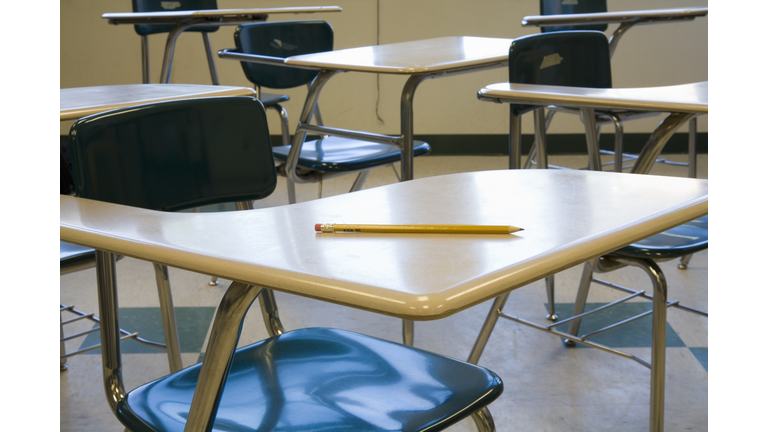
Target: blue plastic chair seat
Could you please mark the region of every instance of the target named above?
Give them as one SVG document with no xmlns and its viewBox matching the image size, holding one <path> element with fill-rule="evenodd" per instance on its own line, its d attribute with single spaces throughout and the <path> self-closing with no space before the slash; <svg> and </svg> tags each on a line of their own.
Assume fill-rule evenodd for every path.
<svg viewBox="0 0 768 432">
<path fill-rule="evenodd" d="M 95 260 L 95 250 L 93 249 L 60 241 L 60 267 L 68 267 L 82 262 L 93 261 Z"/>
<path fill-rule="evenodd" d="M 643 258 L 660 259 L 673 259 L 697 252 L 708 248 L 708 216 L 703 217 L 627 246 L 616 251 L 611 254 Z"/>
<path fill-rule="evenodd" d="M 213 431 L 368 431 L 441 431 L 496 399 L 502 393 L 503 385 L 498 376 L 480 367 L 395 343 L 337 329 L 311 328 L 284 333 L 236 351 L 213 427 Z M 125 426 L 134 431 L 183 431 L 202 364 L 198 364 L 134 389 L 118 406 L 117 415 Z"/>
<path fill-rule="evenodd" d="M 337 137 L 327 137 L 312 141 L 308 141 L 303 144 L 299 159 L 298 166 L 324 172 L 344 172 L 367 169 L 401 161 L 401 153 L 399 148 L 392 145 L 380 144 Z M 285 163 L 291 146 L 272 147 L 275 159 Z M 430 149 L 429 145 L 422 141 L 414 141 L 414 156 L 420 156 L 429 153 Z M 357 144 L 351 145 L 352 141 Z"/>
</svg>

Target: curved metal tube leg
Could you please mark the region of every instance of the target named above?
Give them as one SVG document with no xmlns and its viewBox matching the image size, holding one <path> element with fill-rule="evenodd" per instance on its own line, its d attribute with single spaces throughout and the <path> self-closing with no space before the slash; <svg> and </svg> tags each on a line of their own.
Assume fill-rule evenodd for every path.
<svg viewBox="0 0 768 432">
<path fill-rule="evenodd" d="M 150 82 L 149 57 L 148 39 L 148 35 L 141 35 L 141 44 L 142 66 L 142 81 L 145 85 Z"/>
<path fill-rule="evenodd" d="M 219 81 L 215 64 L 213 51 L 212 51 L 209 33 L 202 33 L 203 41 L 205 47 L 211 79 L 213 85 L 219 85 Z"/>
<path fill-rule="evenodd" d="M 495 432 L 495 425 L 491 413 L 487 407 L 483 407 L 483 408 L 474 412 L 471 416 L 474 422 L 476 427 L 479 432 Z"/>
<path fill-rule="evenodd" d="M 259 297 L 260 306 L 266 330 L 270 336 L 276 336 L 284 333 L 285 331 L 279 316 L 277 304 L 272 290 L 264 289 Z"/>
<path fill-rule="evenodd" d="M 472 349 L 467 361 L 468 363 L 477 364 L 495 326 L 509 296 L 509 293 L 505 293 L 495 299 Z"/>
<path fill-rule="evenodd" d="M 414 342 L 415 329 L 415 325 L 414 321 L 408 320 L 403 319 L 402 322 L 403 344 L 407 346 L 413 346 Z"/>
<path fill-rule="evenodd" d="M 232 363 L 233 357 L 242 328 L 243 318 L 257 296 L 262 292 L 260 288 L 234 281 L 227 290 L 218 307 L 205 353 L 216 353 L 216 355 L 206 355 L 203 361 L 199 378 L 195 390 L 189 413 L 188 421 L 185 427 L 185 432 L 199 432 L 210 431 L 212 427 L 229 370 Z"/>
<path fill-rule="evenodd" d="M 664 119 L 654 131 L 648 141 L 644 146 L 637 159 L 631 172 L 639 174 L 648 174 L 664 146 L 678 128 L 684 123 L 697 115 L 690 113 L 672 113 Z"/>
<path fill-rule="evenodd" d="M 401 102 L 401 181 L 413 180 L 413 150 L 414 130 L 413 99 L 417 86 L 430 75 L 422 74 L 420 75 L 411 75 L 402 89 Z"/>
<path fill-rule="evenodd" d="M 551 321 L 557 321 L 557 317 L 555 307 L 555 275 L 550 275 L 545 278 L 546 291 L 547 295 L 548 303 L 548 314 L 546 318 Z"/>
<path fill-rule="evenodd" d="M 120 331 L 118 319 L 118 304 L 115 267 L 115 255 L 110 253 L 96 250 L 96 259 L 101 345 L 102 351 L 102 363 L 103 381 L 106 397 L 112 411 L 116 412 L 117 404 L 125 398 L 125 392 L 122 377 L 120 346 Z"/>
<path fill-rule="evenodd" d="M 155 263 L 153 263 L 157 284 L 160 307 L 163 323 L 167 353 L 171 373 L 181 370 L 182 367 L 177 329 L 171 293 L 167 266 Z"/>
<path fill-rule="evenodd" d="M 302 124 L 310 124 L 322 89 L 329 79 L 340 71 L 330 70 L 322 70 L 314 79 L 309 89 L 299 120 L 296 132 L 291 141 L 291 147 L 285 165 L 286 176 L 288 180 L 288 185 L 289 203 L 296 203 L 294 184 L 310 182 L 302 179 L 296 174 L 296 170 L 302 146 L 308 133 L 300 128 Z"/>
<path fill-rule="evenodd" d="M 694 117 L 689 120 L 689 139 L 688 154 L 689 158 L 688 163 L 688 178 L 697 178 L 697 152 L 696 143 L 697 123 L 697 119 L 698 118 Z"/>
</svg>

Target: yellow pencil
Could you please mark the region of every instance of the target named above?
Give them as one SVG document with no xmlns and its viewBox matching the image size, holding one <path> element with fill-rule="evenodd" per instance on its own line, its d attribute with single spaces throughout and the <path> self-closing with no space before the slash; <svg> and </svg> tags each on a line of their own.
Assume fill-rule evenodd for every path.
<svg viewBox="0 0 768 432">
<path fill-rule="evenodd" d="M 524 230 L 521 228 L 509 225 L 391 225 L 369 224 L 340 224 L 326 223 L 324 224 L 315 224 L 315 230 L 324 233 L 357 232 L 380 233 L 440 233 L 444 234 L 448 233 L 463 234 L 507 234 Z"/>
</svg>

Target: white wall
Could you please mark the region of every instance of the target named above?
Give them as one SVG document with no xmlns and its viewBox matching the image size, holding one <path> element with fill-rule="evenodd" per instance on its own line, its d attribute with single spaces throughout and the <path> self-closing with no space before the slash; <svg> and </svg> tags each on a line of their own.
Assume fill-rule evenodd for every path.
<svg viewBox="0 0 768 432">
<path fill-rule="evenodd" d="M 522 16 L 538 14 L 538 0 L 290 0 L 218 0 L 219 8 L 339 5 L 344 12 L 307 15 L 271 16 L 270 21 L 298 19 L 325 19 L 335 30 L 335 49 L 453 35 L 465 35 L 512 38 L 538 32 L 537 28 L 520 26 Z M 131 25 L 110 26 L 100 15 L 107 12 L 127 12 L 132 9 L 130 0 L 60 0 L 60 88 L 99 85 L 141 83 L 140 42 Z M 690 22 L 661 24 L 633 27 L 622 39 L 612 61 L 614 87 L 669 85 L 708 80 L 707 17 Z M 485 84 L 507 81 L 507 70 L 501 69 L 426 81 L 419 86 L 415 99 L 415 134 L 507 134 L 507 110 L 501 105 L 477 101 L 476 92 Z M 399 132 L 399 99 L 404 77 L 356 73 L 336 75 L 326 86 L 320 101 L 325 122 L 329 125 L 395 134 Z M 189 33 L 181 36 L 177 43 L 171 82 L 211 84 L 200 34 Z M 609 7 L 611 11 L 667 8 L 708 5 L 706 1 L 687 0 L 610 0 Z M 237 62 L 216 58 L 220 84 L 250 86 Z M 165 35 L 150 36 L 152 83 L 159 80 Z M 552 123 L 550 133 L 580 133 L 583 128 L 575 116 L 562 116 Z M 286 104 L 293 130 L 306 92 L 305 88 L 287 91 L 293 100 Z M 214 50 L 233 47 L 233 27 L 222 27 L 210 36 Z M 661 116 L 626 123 L 626 132 L 648 132 L 656 126 Z M 276 116 L 270 114 L 270 127 L 274 135 L 279 131 Z M 532 133 L 532 119 L 525 118 L 524 133 Z M 707 131 L 707 120 L 706 116 L 699 119 L 699 131 Z M 68 133 L 69 123 L 61 125 L 62 134 Z"/>
</svg>

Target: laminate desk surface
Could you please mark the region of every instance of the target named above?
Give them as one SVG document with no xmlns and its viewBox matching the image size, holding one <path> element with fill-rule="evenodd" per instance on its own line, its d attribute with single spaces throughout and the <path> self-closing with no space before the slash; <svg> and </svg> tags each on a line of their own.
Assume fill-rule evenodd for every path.
<svg viewBox="0 0 768 432">
<path fill-rule="evenodd" d="M 704 215 L 708 212 L 708 180 L 580 171 L 542 170 L 504 170 L 456 174 L 425 178 L 292 205 L 245 211 L 217 213 L 177 213 L 153 211 L 61 195 L 60 218 L 60 240 L 166 265 L 411 320 L 440 319 L 537 280 Z M 525 228 L 511 235 L 314 233 L 315 223 L 438 224 L 506 224 Z"/>
<path fill-rule="evenodd" d="M 593 88 L 500 83 L 489 85 L 478 92 L 478 98 L 487 101 L 542 105 L 553 104 L 563 106 L 667 112 L 681 112 L 701 114 L 708 114 L 708 81 L 688 84 L 659 87 L 635 88 L 615 88 L 601 89 Z"/>
<path fill-rule="evenodd" d="M 696 8 L 684 8 L 649 10 L 628 11 L 593 13 L 546 15 L 530 16 L 523 17 L 522 25 L 527 26 L 551 26 L 574 25 L 597 24 L 619 24 L 626 23 L 647 24 L 668 21 L 693 20 L 698 17 L 706 16 L 708 12 L 708 7 L 698 7 Z"/>
<path fill-rule="evenodd" d="M 203 97 L 228 96 L 255 96 L 256 92 L 252 88 L 205 85 L 179 84 L 134 84 L 128 85 L 98 86 L 60 89 L 60 121 L 77 119 L 86 116 L 110 110 L 143 104 L 162 101 Z"/>
<path fill-rule="evenodd" d="M 396 74 L 413 74 L 432 73 L 447 70 L 452 70 L 497 62 L 508 61 L 509 46 L 514 39 L 462 36 L 445 37 L 340 50 L 289 57 L 284 62 L 288 65 L 311 67 L 321 69 Z"/>
<path fill-rule="evenodd" d="M 229 17 L 235 17 L 239 18 L 243 17 L 276 14 L 288 14 L 330 12 L 339 12 L 343 10 L 337 6 L 311 6 L 309 7 L 289 7 L 267 8 L 229 9 L 199 10 L 186 10 L 151 12 L 129 12 L 107 13 L 103 14 L 102 18 L 108 19 L 112 24 L 126 24 L 133 23 L 134 20 L 144 23 L 153 21 L 163 21 L 163 23 L 171 24 L 183 19 L 202 18 L 211 18 L 215 19 Z"/>
</svg>

